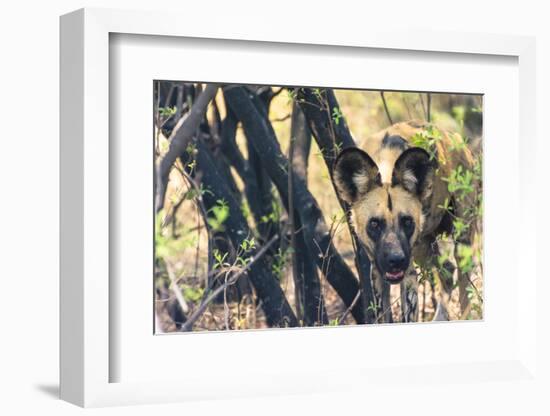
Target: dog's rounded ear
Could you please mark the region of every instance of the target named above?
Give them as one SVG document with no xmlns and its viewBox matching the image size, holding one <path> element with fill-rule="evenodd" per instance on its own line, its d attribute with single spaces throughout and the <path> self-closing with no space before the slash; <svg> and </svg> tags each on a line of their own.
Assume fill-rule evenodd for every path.
<svg viewBox="0 0 550 416">
<path fill-rule="evenodd" d="M 350 147 L 342 151 L 335 162 L 333 170 L 333 176 L 337 191 L 341 199 L 342 199 L 350 204 L 354 203 L 368 192 L 374 186 L 381 185 L 381 180 L 378 168 L 376 164 L 368 154 L 359 148 Z"/>
<path fill-rule="evenodd" d="M 418 197 L 423 204 L 427 203 L 433 192 L 433 185 L 437 163 L 424 149 L 417 147 L 406 149 L 399 157 L 395 163 L 392 176 L 392 186 L 400 185 L 404 188 Z"/>
</svg>

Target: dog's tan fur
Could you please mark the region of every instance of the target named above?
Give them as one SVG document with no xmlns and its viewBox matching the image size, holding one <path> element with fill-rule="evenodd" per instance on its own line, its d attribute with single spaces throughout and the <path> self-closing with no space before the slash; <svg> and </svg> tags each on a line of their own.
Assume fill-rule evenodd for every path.
<svg viewBox="0 0 550 416">
<path fill-rule="evenodd" d="M 446 212 L 441 206 L 452 197 L 443 178 L 448 177 L 453 169 L 460 165 L 467 169 L 472 169 L 474 165 L 474 158 L 469 148 L 465 145 L 460 135 L 439 130 L 442 136 L 435 144 L 436 159 L 433 170 L 434 174 L 427 179 L 422 192 L 418 195 L 410 191 L 417 179 L 412 172 L 405 170 L 398 172 L 399 180 L 396 184 L 396 162 L 405 150 L 402 146 L 385 144 L 384 139 L 390 136 L 398 136 L 406 142 L 405 147 L 412 147 L 410 143 L 412 136 L 426 129 L 427 125 L 421 122 L 413 121 L 398 123 L 368 138 L 359 147 L 369 155 L 377 167 L 361 170 L 352 176 L 351 180 L 358 194 L 351 196 L 349 178 L 344 178 L 338 170 L 338 160 L 335 169 L 335 182 L 339 195 L 351 204 L 355 228 L 372 262 L 375 255 L 374 241 L 367 236 L 367 224 L 372 217 L 384 218 L 387 224 L 396 224 L 400 215 L 406 214 L 413 218 L 416 225 L 414 233 L 410 239 L 413 259 L 418 263 L 425 263 L 434 256 L 432 245 L 438 235 L 445 231 L 443 222 Z M 468 207 L 475 202 L 471 196 L 454 205 L 455 214 L 459 216 Z M 408 281 L 404 283 L 416 290 L 416 274 L 411 260 L 407 275 Z M 373 270 L 373 279 L 380 293 L 382 281 L 376 270 Z"/>
<path fill-rule="evenodd" d="M 415 230 L 412 240 L 417 241 L 420 235 L 420 232 L 424 219 L 420 202 L 413 196 L 401 188 L 393 188 L 388 184 L 384 184 L 382 187 L 376 188 L 369 193 L 369 197 L 358 201 L 353 206 L 353 218 L 357 234 L 366 247 L 369 256 L 373 257 L 374 249 L 372 241 L 366 236 L 366 225 L 369 219 L 374 216 L 384 218 L 388 224 L 394 223 L 396 220 L 395 212 L 406 213 L 415 218 L 415 223 L 420 225 Z M 387 203 L 388 193 L 393 202 L 393 208 L 391 212 L 388 208 Z"/>
</svg>

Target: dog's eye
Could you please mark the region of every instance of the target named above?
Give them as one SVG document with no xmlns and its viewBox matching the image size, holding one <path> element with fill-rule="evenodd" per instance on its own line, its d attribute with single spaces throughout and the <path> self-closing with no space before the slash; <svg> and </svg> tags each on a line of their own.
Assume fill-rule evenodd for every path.
<svg viewBox="0 0 550 416">
<path fill-rule="evenodd" d="M 380 220 L 376 219 L 371 219 L 369 222 L 368 227 L 373 230 L 379 229 L 381 225 L 381 224 Z"/>
<path fill-rule="evenodd" d="M 403 228 L 406 234 L 411 235 L 414 231 L 414 225 L 415 227 L 414 220 L 409 216 L 403 216 L 401 219 L 401 225 Z"/>
<path fill-rule="evenodd" d="M 373 240 L 377 240 L 380 236 L 382 232 L 385 225 L 384 221 L 382 219 L 378 218 L 371 218 L 368 223 L 367 226 L 367 233 Z"/>
</svg>

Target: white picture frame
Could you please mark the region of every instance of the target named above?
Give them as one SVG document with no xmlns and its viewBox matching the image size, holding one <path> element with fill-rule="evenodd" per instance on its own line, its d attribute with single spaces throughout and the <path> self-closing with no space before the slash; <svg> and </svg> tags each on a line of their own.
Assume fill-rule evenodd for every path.
<svg viewBox="0 0 550 416">
<path fill-rule="evenodd" d="M 93 9 L 83 9 L 61 17 L 61 341 L 61 399 L 86 407 L 274 394 L 319 393 L 367 387 L 374 397 L 384 392 L 396 378 L 413 377 L 415 381 L 403 382 L 414 390 L 423 387 L 434 389 L 433 380 L 439 380 L 443 385 L 453 381 L 448 377 L 439 375 L 448 371 L 460 383 L 508 383 L 506 389 L 536 389 L 541 386 L 536 363 L 537 323 L 531 317 L 536 315 L 537 301 L 535 288 L 540 277 L 529 242 L 536 241 L 536 219 L 529 207 L 536 202 L 535 184 L 528 179 L 535 176 L 536 135 L 535 130 L 535 40 L 528 37 L 466 33 L 436 33 L 421 30 L 410 32 L 389 25 L 363 30 L 359 33 L 353 30 L 327 34 L 320 27 L 302 28 L 290 26 L 283 31 L 272 25 L 258 26 L 244 34 L 234 33 L 228 23 L 205 27 L 188 19 L 184 27 L 178 24 L 184 17 L 176 14 Z M 110 216 L 110 172 L 113 168 L 109 152 L 110 123 L 110 36 L 116 34 L 276 43 L 284 50 L 285 45 L 329 45 L 333 47 L 395 51 L 428 52 L 446 54 L 505 56 L 517 59 L 519 89 L 517 122 L 517 140 L 528 143 L 517 148 L 518 197 L 516 202 L 517 266 L 513 272 L 516 283 L 521 269 L 523 283 L 516 288 L 514 312 L 514 344 L 496 359 L 471 362 L 440 361 L 412 366 L 403 361 L 392 367 L 385 363 L 379 367 L 343 365 L 320 371 L 275 372 L 256 367 L 254 375 L 268 377 L 269 381 L 228 386 L 223 380 L 209 382 L 208 390 L 204 389 L 207 374 L 176 380 L 113 382 L 111 367 L 120 357 L 113 351 L 110 337 L 111 312 L 116 308 L 110 295 L 110 272 L 109 229 L 113 226 Z M 322 341 L 317 330 L 299 332 L 302 342 Z M 263 331 L 261 336 L 274 345 L 282 338 L 281 332 Z M 320 374 L 331 375 L 332 383 L 318 383 Z M 252 332 L 242 336 L 251 341 L 258 333 Z M 406 330 L 412 333 L 423 330 L 413 326 Z M 490 391 L 497 400 L 498 388 Z M 163 337 L 169 343 L 177 337 Z M 366 328 L 357 328 L 353 337 Z"/>
</svg>

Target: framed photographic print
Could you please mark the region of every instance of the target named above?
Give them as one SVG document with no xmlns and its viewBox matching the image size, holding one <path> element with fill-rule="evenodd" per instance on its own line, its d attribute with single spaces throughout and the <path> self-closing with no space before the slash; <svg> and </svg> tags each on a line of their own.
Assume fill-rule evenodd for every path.
<svg viewBox="0 0 550 416">
<path fill-rule="evenodd" d="M 528 242 L 535 241 L 534 217 L 527 214 L 534 145 L 534 39 L 463 33 L 407 33 L 388 27 L 365 30 L 358 38 L 352 30 L 328 39 L 322 30 L 279 32 L 268 25 L 245 36 L 233 34 L 225 24 L 208 30 L 192 24 L 180 30 L 177 14 L 85 9 L 61 17 L 61 396 L 82 407 L 349 390 L 385 394 L 397 380 L 414 388 L 444 389 L 451 382 L 465 389 L 471 383 L 507 383 L 505 389 L 538 382 L 535 376 L 536 323 L 526 318 L 535 310 L 536 265 L 529 260 Z M 503 233 L 502 222 L 513 217 L 520 225 Z M 232 374 L 229 382 L 214 374 Z"/>
</svg>

